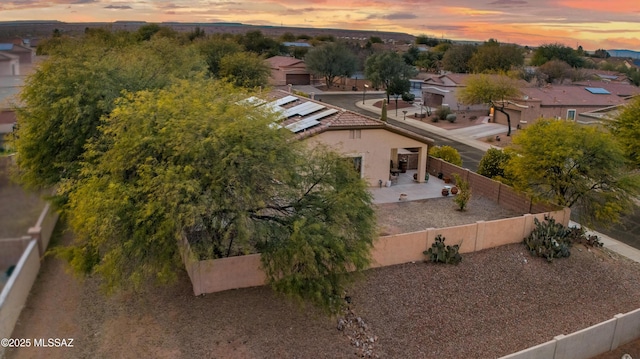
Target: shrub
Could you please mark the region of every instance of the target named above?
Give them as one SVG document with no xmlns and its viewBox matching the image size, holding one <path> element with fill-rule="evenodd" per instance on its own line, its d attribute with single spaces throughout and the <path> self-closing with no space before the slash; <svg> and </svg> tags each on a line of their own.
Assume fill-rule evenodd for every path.
<svg viewBox="0 0 640 359">
<path fill-rule="evenodd" d="M 462 166 L 462 159 L 458 151 L 454 148 L 450 146 L 434 146 L 429 149 L 429 153 L 432 157 L 439 158 L 445 161 L 453 164 L 458 166 Z"/>
<path fill-rule="evenodd" d="M 424 255 L 428 256 L 429 261 L 436 263 L 454 264 L 457 265 L 462 261 L 462 257 L 459 253 L 459 245 L 455 245 L 451 246 L 444 244 L 446 238 L 439 234 L 435 237 L 435 241 L 429 249 L 423 252 Z"/>
<path fill-rule="evenodd" d="M 447 115 L 446 116 L 446 120 L 451 123 L 453 123 L 455 122 L 457 118 L 456 114 L 451 113 Z"/>
<path fill-rule="evenodd" d="M 555 258 L 569 257 L 570 253 L 571 241 L 568 235 L 570 231 L 560 223 L 556 223 L 554 218 L 545 218 L 545 222 L 541 222 L 534 218 L 535 227 L 529 236 L 524 239 L 524 242 L 531 254 L 545 258 L 550 262 Z"/>
<path fill-rule="evenodd" d="M 462 179 L 459 174 L 455 173 L 454 172 L 453 177 L 458 188 L 458 192 L 453 199 L 458 206 L 460 211 L 464 211 L 471 197 L 471 189 L 468 181 Z"/>
<path fill-rule="evenodd" d="M 447 115 L 452 114 L 452 112 L 450 108 L 445 106 L 439 106 L 435 113 L 435 114 L 438 119 L 443 121 L 447 119 Z"/>
</svg>

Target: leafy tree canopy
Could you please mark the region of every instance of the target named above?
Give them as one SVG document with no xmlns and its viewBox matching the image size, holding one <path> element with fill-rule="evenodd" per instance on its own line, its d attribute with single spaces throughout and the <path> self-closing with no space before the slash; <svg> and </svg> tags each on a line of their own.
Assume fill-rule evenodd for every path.
<svg viewBox="0 0 640 359">
<path fill-rule="evenodd" d="M 429 149 L 429 153 L 432 157 L 439 158 L 445 161 L 453 164 L 458 166 L 462 166 L 462 159 L 458 151 L 454 148 L 450 146 L 445 145 L 443 146 L 433 146 Z"/>
<path fill-rule="evenodd" d="M 449 48 L 444 54 L 442 61 L 442 65 L 445 70 L 457 73 L 465 73 L 470 71 L 469 64 L 470 59 L 474 56 L 475 51 L 478 50 L 476 46 L 468 44 L 462 45 L 454 45 Z"/>
<path fill-rule="evenodd" d="M 490 147 L 479 162 L 477 173 L 486 177 L 500 181 L 508 184 L 510 182 L 505 172 L 506 167 L 509 161 L 512 157 L 512 151 L 508 150 L 509 149 L 503 150 Z"/>
<path fill-rule="evenodd" d="M 504 75 L 489 75 L 481 74 L 471 76 L 467 82 L 467 86 L 461 89 L 458 93 L 458 99 L 461 103 L 468 104 L 487 104 L 493 107 L 498 111 L 502 112 L 507 117 L 508 127 L 508 131 L 507 136 L 510 136 L 511 130 L 510 116 L 504 109 L 507 104 L 507 101 L 516 97 L 521 93 L 516 81 Z"/>
<path fill-rule="evenodd" d="M 628 212 L 633 206 L 632 199 L 640 194 L 640 174 L 630 172 L 623 150 L 610 134 L 597 128 L 582 126 L 573 122 L 546 120 L 541 119 L 517 134 L 513 140 L 514 155 L 507 166 L 507 171 L 514 180 L 514 187 L 527 191 L 537 197 L 559 205 L 572 208 L 582 224 L 589 225 L 596 223 L 606 225 L 619 221 L 620 214 Z"/>
<path fill-rule="evenodd" d="M 627 157 L 633 162 L 636 168 L 640 168 L 640 97 L 635 97 L 629 104 L 625 106 L 619 114 L 612 118 L 607 122 L 607 126 L 613 135 L 621 144 Z"/>
<path fill-rule="evenodd" d="M 114 106 L 115 100 L 121 96 L 122 91 L 136 91 L 169 86 L 175 78 L 193 78 L 203 71 L 203 61 L 193 49 L 177 46 L 173 40 L 162 38 L 114 48 L 92 38 L 86 38 L 80 41 L 72 39 L 58 47 L 27 81 L 21 93 L 21 99 L 24 105 L 17 110 L 18 126 L 14 147 L 18 151 L 19 181 L 30 188 L 47 188 L 77 176 L 80 169 L 79 161 L 87 141 L 97 136 L 101 117 L 110 113 Z"/>
<path fill-rule="evenodd" d="M 367 60 L 365 66 L 365 74 L 367 78 L 376 87 L 383 85 L 385 89 L 390 89 L 393 85 L 409 79 L 417 74 L 417 70 L 413 67 L 406 64 L 401 56 L 395 52 L 391 51 L 387 51 L 372 55 Z M 387 90 L 387 103 L 389 100 L 390 94 Z"/>
<path fill-rule="evenodd" d="M 344 275 L 349 269 L 365 269 L 369 262 L 369 250 L 376 232 L 375 217 L 366 185 L 348 161 L 321 147 L 309 149 L 301 142 L 293 140 L 291 132 L 270 126 L 275 117 L 256 108 L 241 106 L 237 100 L 247 97 L 212 81 L 182 81 L 168 88 L 127 94 L 104 121 L 99 136 L 88 145 L 81 177 L 61 189 L 69 192 L 68 219 L 79 239 L 63 252 L 77 272 L 95 273 L 104 278 L 107 288 L 136 287 L 148 280 L 163 282 L 173 279 L 180 264 L 178 241 L 185 235 L 200 258 L 214 258 L 260 252 L 268 278 L 276 290 L 330 308 L 337 306 L 350 276 Z"/>
<path fill-rule="evenodd" d="M 227 38 L 220 36 L 214 36 L 197 42 L 197 47 L 205 59 L 210 75 L 214 77 L 220 77 L 220 62 L 224 56 L 235 54 L 244 51 L 244 48 L 238 42 L 233 39 Z"/>
<path fill-rule="evenodd" d="M 357 63 L 357 58 L 342 42 L 331 42 L 312 49 L 305 55 L 305 61 L 307 68 L 315 74 L 324 77 L 327 87 L 330 88 L 334 82 L 336 78 L 342 76 L 349 77 L 356 71 Z"/>
<path fill-rule="evenodd" d="M 562 84 L 565 79 L 571 77 L 573 73 L 574 69 L 570 65 L 563 61 L 559 60 L 551 60 L 540 66 L 538 69 L 539 72 L 545 75 L 548 83 L 556 83 Z"/>
<path fill-rule="evenodd" d="M 267 85 L 270 74 L 270 69 L 262 57 L 252 53 L 239 52 L 226 55 L 220 60 L 220 71 L 219 76 L 224 79 L 239 87 L 253 88 Z"/>
<path fill-rule="evenodd" d="M 524 63 L 524 50 L 520 47 L 516 45 L 507 45 L 498 43 L 496 40 L 491 39 L 477 48 L 477 50 L 469 60 L 468 66 L 474 73 L 497 72 L 505 72 L 510 70 L 515 67 L 521 67 Z"/>
<path fill-rule="evenodd" d="M 583 66 L 584 60 L 576 50 L 558 43 L 546 44 L 541 46 L 536 49 L 531 60 L 531 65 L 535 66 L 539 66 L 551 60 L 560 60 L 569 64 L 570 66 L 575 68 Z"/>
</svg>

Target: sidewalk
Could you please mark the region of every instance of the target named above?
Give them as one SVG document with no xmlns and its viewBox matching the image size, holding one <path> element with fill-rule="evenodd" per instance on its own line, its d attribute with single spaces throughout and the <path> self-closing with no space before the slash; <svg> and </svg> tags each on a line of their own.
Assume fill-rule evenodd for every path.
<svg viewBox="0 0 640 359">
<path fill-rule="evenodd" d="M 591 230 L 585 227 L 587 235 L 597 235 L 603 244 L 603 247 L 615 252 L 628 258 L 636 262 L 640 262 L 640 250 L 623 243 L 597 231 Z M 570 220 L 569 227 L 580 227 L 582 226 L 578 223 Z"/>
</svg>

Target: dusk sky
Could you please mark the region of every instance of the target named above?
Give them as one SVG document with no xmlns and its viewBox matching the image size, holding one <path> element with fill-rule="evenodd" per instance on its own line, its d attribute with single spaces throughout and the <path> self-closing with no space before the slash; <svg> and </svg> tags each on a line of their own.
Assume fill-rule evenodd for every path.
<svg viewBox="0 0 640 359">
<path fill-rule="evenodd" d="M 415 35 L 421 34 L 458 40 L 484 40 L 494 38 L 501 42 L 510 42 L 532 46 L 556 42 L 573 47 L 580 45 L 586 50 L 595 50 L 599 48 L 640 50 L 640 1 L 636 0 L 357 0 L 353 1 L 335 0 L 133 0 L 126 1 L 107 0 L 0 0 L 0 21 L 27 20 L 58 20 L 68 22 L 110 22 L 120 20 L 138 20 L 150 22 L 176 21 L 181 22 L 241 22 L 246 24 L 330 28 L 357 29 L 406 32 Z"/>
</svg>

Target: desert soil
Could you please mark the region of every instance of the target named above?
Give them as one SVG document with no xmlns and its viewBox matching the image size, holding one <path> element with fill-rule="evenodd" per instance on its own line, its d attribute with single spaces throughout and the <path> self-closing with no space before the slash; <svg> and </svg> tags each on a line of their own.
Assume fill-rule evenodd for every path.
<svg viewBox="0 0 640 359">
<path fill-rule="evenodd" d="M 419 262 L 369 270 L 349 289 L 351 317 L 366 328 L 369 353 L 376 358 L 489 358 L 503 356 L 549 340 L 557 335 L 570 333 L 640 307 L 640 265 L 605 250 L 574 247 L 571 257 L 550 263 L 530 256 L 519 243 L 464 255 L 461 265 L 450 266 Z M 234 290 L 197 297 L 193 296 L 188 277 L 182 272 L 176 284 L 160 288 L 149 288 L 143 293 L 105 297 L 99 289 L 97 277 L 79 281 L 66 272 L 67 265 L 57 258 L 47 257 L 13 334 L 14 338 L 74 338 L 74 348 L 25 348 L 7 350 L 8 358 L 270 358 L 352 358 L 363 353 L 361 340 L 355 347 L 353 326 L 338 331 L 339 318 L 329 318 L 313 308 L 301 307 L 263 287 Z M 453 219 L 439 204 L 445 201 L 423 201 L 424 218 L 447 217 L 447 224 Z M 384 216 L 407 218 L 416 217 L 413 205 L 395 207 Z M 60 241 L 65 244 L 73 239 L 73 233 L 66 232 Z M 403 221 L 391 220 L 397 227 Z"/>
</svg>

